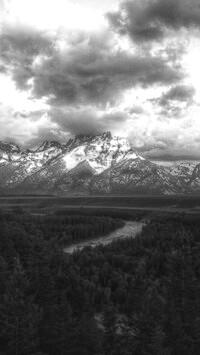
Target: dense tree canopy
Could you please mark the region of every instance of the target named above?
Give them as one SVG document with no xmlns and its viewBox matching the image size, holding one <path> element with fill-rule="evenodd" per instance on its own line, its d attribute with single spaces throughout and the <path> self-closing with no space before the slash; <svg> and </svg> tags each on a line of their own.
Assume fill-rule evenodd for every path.
<svg viewBox="0 0 200 355">
<path fill-rule="evenodd" d="M 189 217 L 157 218 L 149 222 L 135 239 L 131 238 L 116 241 L 109 245 L 94 248 L 88 247 L 71 255 L 63 253 L 61 246 L 72 241 L 90 238 L 114 229 L 121 225 L 121 220 L 105 216 L 58 214 L 47 216 L 34 216 L 30 214 L 8 213 L 0 213 L 0 224 L 0 351 L 1 355 L 50 354 L 91 355 L 172 354 L 199 354 L 200 340 L 200 224 L 197 218 Z"/>
</svg>

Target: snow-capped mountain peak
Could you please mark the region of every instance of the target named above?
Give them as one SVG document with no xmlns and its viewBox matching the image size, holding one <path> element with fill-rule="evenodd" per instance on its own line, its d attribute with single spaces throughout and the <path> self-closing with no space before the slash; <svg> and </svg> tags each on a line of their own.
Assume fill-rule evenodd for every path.
<svg viewBox="0 0 200 355">
<path fill-rule="evenodd" d="M 77 136 L 74 140 L 69 147 L 70 151 L 66 151 L 66 152 L 63 158 L 66 164 L 66 168 L 68 171 L 74 168 L 78 164 L 84 161 L 86 161 L 97 174 L 101 173 L 112 165 L 117 163 L 124 159 L 140 159 L 140 157 L 135 150 L 131 147 L 129 143 L 126 139 L 118 137 L 112 137 L 111 132 L 106 132 L 101 135 L 98 135 L 94 137 L 89 136 Z"/>
<path fill-rule="evenodd" d="M 19 146 L 13 143 L 10 143 L 0 142 L 0 166 L 9 162 L 10 161 L 18 159 L 19 156 L 21 152 Z"/>
<path fill-rule="evenodd" d="M 48 140 L 44 141 L 40 146 L 39 144 L 39 147 L 34 150 L 37 152 L 42 152 L 49 149 L 61 149 L 62 145 L 59 142 L 55 141 L 46 141 Z"/>
<path fill-rule="evenodd" d="M 131 144 L 125 138 L 114 136 L 113 137 L 109 131 L 95 136 L 85 135 L 79 135 L 62 144 L 55 141 L 46 141 L 33 150 L 21 150 L 17 145 L 6 143 L 0 143 L 0 191 L 26 191 L 30 193 L 38 192 L 71 193 L 75 192 L 87 194 L 96 193 L 107 193 L 124 194 L 139 193 L 164 194 L 194 192 L 200 192 L 200 163 L 191 162 L 181 162 L 168 166 L 162 166 L 162 164 L 156 164 L 140 156 Z"/>
</svg>

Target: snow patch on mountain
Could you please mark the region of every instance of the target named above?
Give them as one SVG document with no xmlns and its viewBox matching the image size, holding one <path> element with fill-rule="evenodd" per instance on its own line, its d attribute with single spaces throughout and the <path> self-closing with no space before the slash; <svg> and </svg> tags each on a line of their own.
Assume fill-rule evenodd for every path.
<svg viewBox="0 0 200 355">
<path fill-rule="evenodd" d="M 179 162 L 167 164 L 160 162 L 151 162 L 139 155 L 130 143 L 124 138 L 112 136 L 110 132 L 106 132 L 96 136 L 80 135 L 70 139 L 67 143 L 63 144 L 53 141 L 46 141 L 34 149 L 22 150 L 17 145 L 6 143 L 0 143 L 0 188 L 19 189 L 25 190 L 30 192 L 35 191 L 39 191 L 63 193 L 73 192 L 86 194 L 93 193 L 121 193 L 126 194 L 145 193 L 158 194 L 189 193 L 200 192 L 200 166 L 199 162 Z"/>
</svg>

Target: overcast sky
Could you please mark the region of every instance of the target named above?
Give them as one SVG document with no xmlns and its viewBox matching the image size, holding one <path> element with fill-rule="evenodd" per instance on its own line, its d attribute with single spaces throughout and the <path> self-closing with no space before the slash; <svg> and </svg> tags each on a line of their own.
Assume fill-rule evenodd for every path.
<svg viewBox="0 0 200 355">
<path fill-rule="evenodd" d="M 134 146 L 146 157 L 164 159 L 180 157 L 200 160 L 200 0 L 135 0 L 129 1 L 109 0 L 0 0 L 0 140 L 13 141 L 26 146 L 34 146 L 45 139 L 65 142 L 69 137 L 79 134 L 97 134 L 110 130 L 112 134 L 127 137 Z"/>
</svg>

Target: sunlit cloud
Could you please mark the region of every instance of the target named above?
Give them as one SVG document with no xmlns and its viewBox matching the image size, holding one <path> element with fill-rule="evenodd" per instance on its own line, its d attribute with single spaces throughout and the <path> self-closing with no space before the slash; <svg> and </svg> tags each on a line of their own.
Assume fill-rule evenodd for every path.
<svg viewBox="0 0 200 355">
<path fill-rule="evenodd" d="M 200 82 L 200 41 L 199 37 L 200 27 L 200 13 L 197 0 L 169 0 L 141 1 L 137 0 L 127 1 L 114 0 L 95 3 L 91 0 L 51 0 L 0 0 L 0 23 L 0 139 L 12 139 L 29 146 L 45 139 L 55 139 L 63 141 L 80 132 L 94 134 L 108 129 L 114 134 L 125 136 L 146 156 L 157 156 L 167 154 L 178 155 L 183 151 L 185 155 L 197 155 L 200 150 L 199 128 Z M 172 14 L 175 8 L 177 17 Z"/>
</svg>

